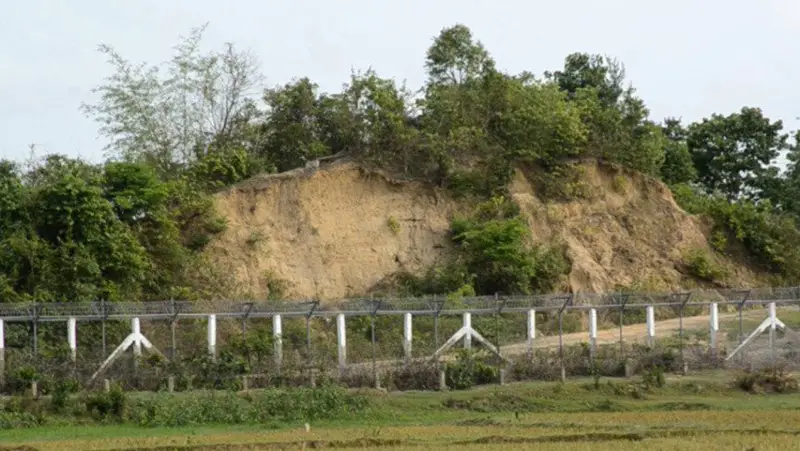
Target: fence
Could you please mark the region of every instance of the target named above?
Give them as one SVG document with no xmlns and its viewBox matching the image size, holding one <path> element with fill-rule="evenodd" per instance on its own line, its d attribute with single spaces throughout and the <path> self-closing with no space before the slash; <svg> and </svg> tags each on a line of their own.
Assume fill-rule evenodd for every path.
<svg viewBox="0 0 800 451">
<path fill-rule="evenodd" d="M 792 365 L 799 362 L 787 307 L 800 307 L 800 287 L 741 290 L 701 290 L 671 293 L 582 293 L 527 296 L 500 296 L 460 298 L 355 299 L 324 305 L 316 301 L 276 302 L 245 302 L 219 301 L 212 304 L 177 301 L 130 303 L 0 304 L 0 387 L 10 391 L 35 379 L 73 377 L 88 386 L 108 376 L 143 389 L 165 387 L 237 384 L 313 384 L 320 376 L 349 380 L 351 385 L 378 385 L 381 379 L 400 387 L 399 379 L 421 377 L 416 370 L 438 380 L 442 361 L 453 361 L 445 352 L 460 342 L 470 351 L 476 341 L 488 350 L 489 379 L 552 378 L 601 373 L 612 375 L 633 371 L 626 362 L 642 362 L 656 355 L 665 360 L 663 350 L 675 351 L 669 366 L 727 366 Z M 761 333 L 769 331 L 769 347 L 759 346 Z M 142 360 L 143 351 L 152 351 L 156 357 Z M 657 325 L 668 333 L 656 339 Z M 720 311 L 726 322 L 720 330 Z M 132 347 L 132 360 L 124 352 Z"/>
</svg>

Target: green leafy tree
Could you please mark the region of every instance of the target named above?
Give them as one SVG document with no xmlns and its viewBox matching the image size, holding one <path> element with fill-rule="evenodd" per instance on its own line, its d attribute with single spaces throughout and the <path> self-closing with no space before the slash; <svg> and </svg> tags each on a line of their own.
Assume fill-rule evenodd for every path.
<svg viewBox="0 0 800 451">
<path fill-rule="evenodd" d="M 304 166 L 305 162 L 331 154 L 332 148 L 329 140 L 338 130 L 330 130 L 332 119 L 329 114 L 333 109 L 330 100 L 318 92 L 318 86 L 306 77 L 277 88 L 267 90 L 264 96 L 268 109 L 266 121 L 260 126 L 264 139 L 263 144 L 257 150 L 265 160 L 270 162 L 280 172 Z"/>
<path fill-rule="evenodd" d="M 684 184 L 693 182 L 697 176 L 697 172 L 694 167 L 691 155 L 686 141 L 687 137 L 687 131 L 682 125 L 679 119 L 671 118 L 667 118 L 662 127 L 662 133 L 665 139 L 664 162 L 660 170 L 662 179 L 669 185 Z"/>
<path fill-rule="evenodd" d="M 563 70 L 545 73 L 545 77 L 556 83 L 581 108 L 583 120 L 589 130 L 585 148 L 582 153 L 622 164 L 645 173 L 657 174 L 664 161 L 664 139 L 658 126 L 649 119 L 649 111 L 642 100 L 635 95 L 635 91 L 632 87 L 624 88 L 625 72 L 621 63 L 608 57 L 574 52 L 566 57 Z"/>
<path fill-rule="evenodd" d="M 546 77 L 556 82 L 558 86 L 572 97 L 578 97 L 579 90 L 590 88 L 595 90 L 598 101 L 605 108 L 611 108 L 616 106 L 622 97 L 625 91 L 623 84 L 625 79 L 625 68 L 618 60 L 605 56 L 582 53 L 572 53 L 565 58 L 563 70 L 545 73 Z"/>
<path fill-rule="evenodd" d="M 450 85 L 458 85 L 476 80 L 488 71 L 494 71 L 495 63 L 481 43 L 473 38 L 471 30 L 463 24 L 457 24 L 450 27 L 444 28 L 435 39 L 433 44 L 427 51 L 425 66 L 429 77 L 428 83 L 435 86 Z"/>
<path fill-rule="evenodd" d="M 772 121 L 764 115 L 759 108 L 744 107 L 741 111 L 726 116 L 715 114 L 689 126 L 687 144 L 698 174 L 698 182 L 710 193 L 719 192 L 729 200 L 734 200 L 741 197 L 753 199 L 759 198 L 766 184 L 777 176 L 776 168 L 770 166 L 783 150 L 787 148 L 788 137 L 783 131 L 782 121 Z"/>
<path fill-rule="evenodd" d="M 565 158 L 578 156 L 585 145 L 589 130 L 581 120 L 581 111 L 575 104 L 568 102 L 566 94 L 552 83 L 529 82 L 523 79 L 514 79 L 507 82 L 505 95 L 508 103 L 492 132 L 499 138 L 503 150 L 519 161 L 529 161 L 550 164 Z"/>
<path fill-rule="evenodd" d="M 39 269 L 52 299 L 61 300 L 91 299 L 104 293 L 125 291 L 136 297 L 150 264 L 148 256 L 127 225 L 116 216 L 114 206 L 105 196 L 102 173 L 96 168 L 80 161 L 58 156 L 50 156 L 28 175 L 29 202 L 27 206 L 33 232 L 49 249 L 46 253 L 49 258 Z"/>
</svg>

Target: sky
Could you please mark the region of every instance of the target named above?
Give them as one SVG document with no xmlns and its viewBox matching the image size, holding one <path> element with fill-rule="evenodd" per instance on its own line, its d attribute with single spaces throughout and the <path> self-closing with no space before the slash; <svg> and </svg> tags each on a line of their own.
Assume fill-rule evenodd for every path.
<svg viewBox="0 0 800 451">
<path fill-rule="evenodd" d="M 308 76 L 326 91 L 338 90 L 354 69 L 374 68 L 381 76 L 404 80 L 414 87 L 424 83 L 424 53 L 441 29 L 459 23 L 467 25 L 492 54 L 501 69 L 515 73 L 527 70 L 539 74 L 562 67 L 564 56 L 576 51 L 611 55 L 624 63 L 627 75 L 658 121 L 670 116 L 693 122 L 714 113 L 730 114 L 746 106 L 760 106 L 769 117 L 783 120 L 788 131 L 800 128 L 800 91 L 794 87 L 800 76 L 800 60 L 795 53 L 800 40 L 800 3 L 795 0 L 673 0 L 669 1 L 601 0 L 490 0 L 406 0 L 402 1 L 354 0 L 159 0 L 113 1 L 103 0 L 7 0 L 0 9 L 0 158 L 22 161 L 30 155 L 29 145 L 34 144 L 37 156 L 54 152 L 102 162 L 106 140 L 98 135 L 98 125 L 79 111 L 80 104 L 96 100 L 91 91 L 112 72 L 96 46 L 107 43 L 131 61 L 156 63 L 169 59 L 174 45 L 193 28 L 208 23 L 203 45 L 206 50 L 219 49 L 227 41 L 258 56 L 268 86 L 282 84 L 296 77 Z"/>
</svg>

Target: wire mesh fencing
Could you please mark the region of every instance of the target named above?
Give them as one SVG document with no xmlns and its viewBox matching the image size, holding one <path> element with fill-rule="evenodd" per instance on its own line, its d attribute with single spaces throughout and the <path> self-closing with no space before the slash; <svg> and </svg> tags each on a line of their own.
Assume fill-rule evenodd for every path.
<svg viewBox="0 0 800 451">
<path fill-rule="evenodd" d="M 800 324 L 800 291 L 796 288 L 767 288 L 758 290 L 715 290 L 674 293 L 625 293 L 463 298 L 359 299 L 323 306 L 317 301 L 287 302 L 220 302 L 203 304 L 173 301 L 150 303 L 0 304 L 0 387 L 6 394 L 24 390 L 34 381 L 43 393 L 59 381 L 70 380 L 87 388 L 101 387 L 108 380 L 136 390 L 242 389 L 279 386 L 310 386 L 331 381 L 350 386 L 368 386 L 395 389 L 423 389 L 535 379 L 548 380 L 595 376 L 632 376 L 654 366 L 677 372 L 710 368 L 760 368 L 770 366 L 800 367 L 796 345 L 800 339 L 794 331 Z"/>
</svg>

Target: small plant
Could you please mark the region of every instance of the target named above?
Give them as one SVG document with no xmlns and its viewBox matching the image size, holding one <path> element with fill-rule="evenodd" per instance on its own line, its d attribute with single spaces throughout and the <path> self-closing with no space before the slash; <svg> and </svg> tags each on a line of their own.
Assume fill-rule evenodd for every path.
<svg viewBox="0 0 800 451">
<path fill-rule="evenodd" d="M 614 176 L 612 183 L 612 187 L 615 192 L 620 193 L 626 193 L 628 186 L 628 181 L 626 177 L 620 174 Z"/>
<path fill-rule="evenodd" d="M 793 393 L 798 392 L 800 385 L 795 377 L 782 368 L 765 368 L 758 371 L 749 371 L 742 374 L 736 378 L 735 385 L 742 390 L 751 393 Z"/>
<path fill-rule="evenodd" d="M 463 350 L 458 354 L 456 363 L 447 364 L 445 371 L 447 384 L 449 388 L 456 390 L 465 390 L 471 388 L 475 385 L 482 385 L 492 383 L 496 381 L 498 376 L 498 370 L 480 360 L 469 350 Z"/>
<path fill-rule="evenodd" d="M 277 300 L 284 299 L 287 295 L 289 287 L 289 282 L 276 276 L 272 271 L 266 271 L 264 274 L 266 289 L 267 287 L 267 296 L 269 300 Z"/>
<path fill-rule="evenodd" d="M 712 254 L 703 249 L 696 248 L 685 253 L 684 258 L 684 263 L 688 269 L 691 275 L 700 279 L 711 282 L 718 281 L 725 278 L 727 274 L 726 270 L 720 265 Z"/>
<path fill-rule="evenodd" d="M 98 419 L 104 421 L 122 421 L 125 417 L 128 405 L 127 395 L 119 385 L 114 385 L 108 393 L 94 393 L 87 396 L 84 401 L 87 411 Z"/>
<path fill-rule="evenodd" d="M 387 225 L 394 235 L 398 235 L 401 229 L 398 221 L 395 217 L 391 216 L 387 219 Z"/>
<path fill-rule="evenodd" d="M 724 232 L 718 230 L 713 233 L 710 240 L 710 244 L 713 249 L 718 252 L 723 253 L 727 249 L 728 243 L 727 238 Z"/>
<path fill-rule="evenodd" d="M 245 241 L 248 247 L 254 248 L 264 242 L 267 238 L 265 234 L 262 230 L 253 230 Z"/>
<path fill-rule="evenodd" d="M 642 382 L 645 388 L 651 389 L 652 388 L 663 388 L 666 384 L 664 372 L 664 368 L 660 365 L 654 365 L 646 370 L 642 377 Z"/>
<path fill-rule="evenodd" d="M 601 386 L 601 374 L 600 372 L 594 363 L 593 363 L 590 368 L 590 375 L 592 376 L 593 380 L 593 386 L 594 390 L 600 390 Z"/>
<path fill-rule="evenodd" d="M 80 385 L 77 381 L 70 379 L 66 379 L 56 382 L 52 393 L 51 404 L 52 408 L 55 413 L 61 413 L 65 410 L 69 403 L 69 396 L 79 391 Z"/>
</svg>

